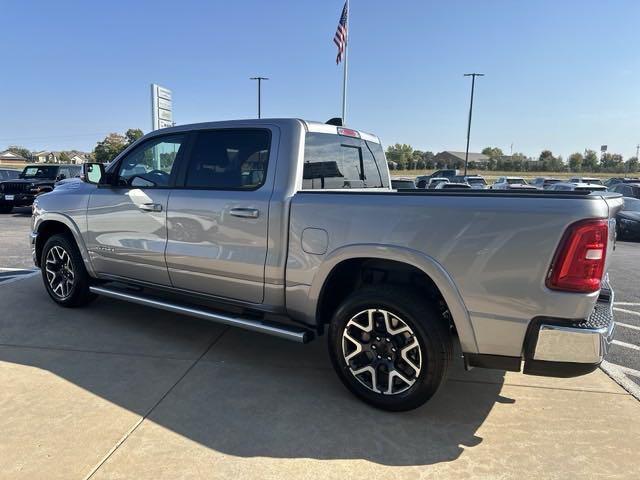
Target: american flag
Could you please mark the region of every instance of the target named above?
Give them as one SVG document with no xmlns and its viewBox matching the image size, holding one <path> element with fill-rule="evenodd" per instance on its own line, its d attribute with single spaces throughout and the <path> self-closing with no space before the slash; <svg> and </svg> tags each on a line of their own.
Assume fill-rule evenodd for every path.
<svg viewBox="0 0 640 480">
<path fill-rule="evenodd" d="M 340 63 L 344 52 L 346 47 L 348 32 L 347 22 L 348 14 L 348 2 L 345 2 L 339 22 L 334 38 L 334 42 L 337 46 L 338 52 L 336 59 L 336 64 Z"/>
</svg>

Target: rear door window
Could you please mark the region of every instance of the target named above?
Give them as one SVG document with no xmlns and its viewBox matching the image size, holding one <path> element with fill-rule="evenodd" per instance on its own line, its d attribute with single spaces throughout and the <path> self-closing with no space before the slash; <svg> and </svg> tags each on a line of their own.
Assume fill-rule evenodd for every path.
<svg viewBox="0 0 640 480">
<path fill-rule="evenodd" d="M 340 189 L 363 188 L 378 188 L 388 185 L 388 180 L 385 169 L 380 167 L 380 162 L 384 162 L 384 154 L 380 145 L 374 142 L 368 142 L 361 139 L 332 134 L 318 133 L 308 133 L 306 137 L 303 172 L 303 189 Z"/>
</svg>

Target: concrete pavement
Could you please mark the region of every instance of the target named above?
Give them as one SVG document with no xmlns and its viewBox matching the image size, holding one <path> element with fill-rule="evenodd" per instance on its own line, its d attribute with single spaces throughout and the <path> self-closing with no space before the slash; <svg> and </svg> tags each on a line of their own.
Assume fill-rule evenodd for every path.
<svg viewBox="0 0 640 480">
<path fill-rule="evenodd" d="M 37 276 L 0 287 L 0 478 L 128 479 L 187 478 L 556 478 L 638 478 L 640 474 L 640 403 L 600 371 L 575 379 L 549 379 L 488 370 L 463 371 L 458 361 L 447 383 L 430 403 L 415 411 L 397 415 L 377 411 L 354 399 L 339 382 L 328 364 L 324 338 L 304 346 L 102 298 L 84 310 L 61 310 L 50 302 Z"/>
</svg>

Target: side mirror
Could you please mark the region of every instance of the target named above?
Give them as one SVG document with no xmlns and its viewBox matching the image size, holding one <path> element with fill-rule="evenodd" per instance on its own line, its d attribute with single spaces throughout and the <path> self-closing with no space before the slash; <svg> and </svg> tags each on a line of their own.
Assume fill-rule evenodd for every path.
<svg viewBox="0 0 640 480">
<path fill-rule="evenodd" d="M 105 176 L 104 164 L 100 163 L 84 163 L 83 166 L 83 174 L 82 176 L 85 182 L 93 184 L 99 184 Z"/>
</svg>

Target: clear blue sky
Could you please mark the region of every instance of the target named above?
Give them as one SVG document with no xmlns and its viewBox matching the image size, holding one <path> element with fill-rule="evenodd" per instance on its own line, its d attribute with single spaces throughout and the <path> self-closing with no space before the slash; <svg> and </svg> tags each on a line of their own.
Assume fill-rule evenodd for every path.
<svg viewBox="0 0 640 480">
<path fill-rule="evenodd" d="M 0 148 L 16 142 L 32 149 L 91 149 L 106 133 L 136 127 L 150 129 L 149 83 L 156 82 L 174 91 L 174 120 L 180 124 L 211 120 L 254 117 L 256 108 L 255 83 L 247 79 L 257 73 L 271 78 L 263 88 L 263 116 L 277 117 L 292 116 L 324 121 L 340 112 L 341 69 L 335 65 L 336 49 L 332 41 L 343 0 L 135 1 L 34 1 L 0 0 Z M 378 134 L 386 145 L 399 142 L 434 151 L 464 149 L 470 84 L 464 72 L 479 71 L 487 75 L 477 81 L 471 151 L 490 145 L 536 155 L 545 147 L 563 155 L 608 143 L 610 150 L 630 157 L 640 141 L 640 1 L 599 1 L 571 0 L 536 1 L 408 1 L 352 0 L 348 124 Z"/>
</svg>

